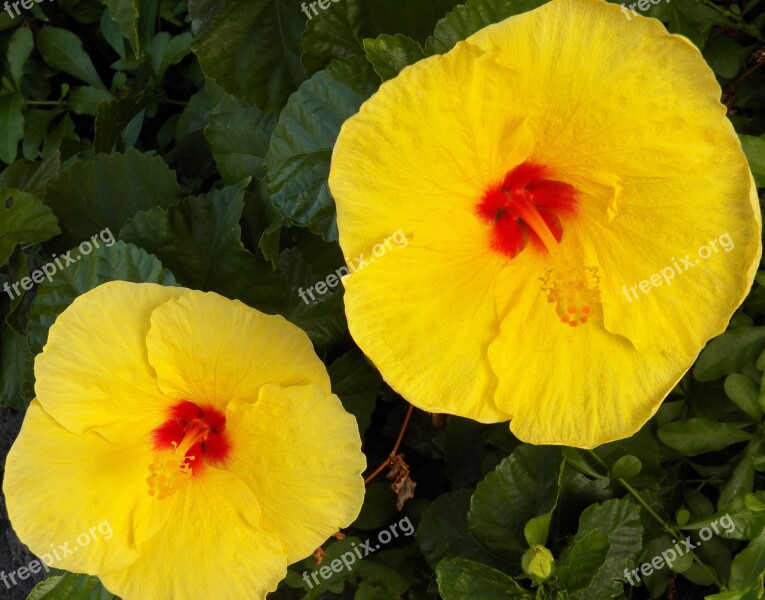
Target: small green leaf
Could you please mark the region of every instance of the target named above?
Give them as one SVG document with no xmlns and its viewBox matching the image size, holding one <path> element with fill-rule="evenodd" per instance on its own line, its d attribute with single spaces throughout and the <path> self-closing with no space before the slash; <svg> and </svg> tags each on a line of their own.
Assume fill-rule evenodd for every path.
<svg viewBox="0 0 765 600">
<path fill-rule="evenodd" d="M 103 103 L 108 103 L 115 99 L 109 91 L 102 88 L 91 86 L 84 86 L 79 88 L 68 96 L 66 102 L 67 108 L 76 114 L 94 116 L 98 115 L 99 106 Z"/>
<path fill-rule="evenodd" d="M 762 418 L 763 411 L 759 403 L 759 393 L 751 379 L 740 373 L 733 373 L 727 377 L 724 384 L 724 388 L 727 396 L 745 413 L 750 416 L 753 420 L 758 421 Z"/>
<path fill-rule="evenodd" d="M 41 29 L 37 35 L 37 48 L 45 61 L 50 66 L 99 88 L 105 88 L 90 58 L 83 48 L 80 38 L 75 34 L 65 29 L 47 26 Z"/>
<path fill-rule="evenodd" d="M 26 600 L 119 600 L 119 598 L 107 591 L 96 577 L 72 573 L 67 573 L 61 576 L 50 577 L 37 585 L 28 596 Z"/>
<path fill-rule="evenodd" d="M 16 190 L 9 190 L 0 188 L 0 265 L 5 264 L 17 244 L 26 243 L 37 243 L 49 240 L 60 233 L 57 220 L 50 209 L 35 197 L 30 194 Z"/>
<path fill-rule="evenodd" d="M 736 589 L 741 589 L 754 584 L 759 581 L 761 584 L 765 567 L 765 528 L 763 528 L 757 536 L 749 544 L 749 545 L 734 558 L 731 567 L 729 586 Z"/>
<path fill-rule="evenodd" d="M 711 381 L 741 370 L 746 365 L 756 360 L 765 347 L 765 326 L 739 326 L 728 330 L 708 343 L 697 360 L 693 372 L 694 379 L 702 382 Z"/>
<path fill-rule="evenodd" d="M 673 422 L 663 426 L 658 430 L 658 436 L 663 443 L 687 456 L 692 456 L 706 452 L 716 451 L 737 443 L 751 439 L 752 435 L 728 423 L 715 421 L 701 417 L 696 417 L 686 421 Z"/>
<path fill-rule="evenodd" d="M 635 456 L 631 455 L 627 455 L 619 458 L 613 465 L 610 471 L 610 475 L 612 479 L 621 479 L 628 480 L 638 475 L 642 469 L 642 462 Z"/>
<path fill-rule="evenodd" d="M 17 410 L 24 410 L 34 394 L 33 384 L 34 380 L 33 367 L 33 358 L 29 344 L 25 336 L 19 333 L 3 322 L 1 330 L 0 361 L 0 406 L 13 408 Z"/>
<path fill-rule="evenodd" d="M 34 353 L 39 353 L 47 340 L 48 330 L 58 316 L 79 296 L 106 282 L 118 280 L 134 282 L 148 282 L 171 286 L 176 284 L 173 276 L 157 259 L 136 246 L 118 241 L 110 246 L 101 246 L 88 254 L 82 253 L 77 249 L 72 250 L 70 258 L 76 262 L 70 265 L 66 264 L 53 275 L 51 281 L 44 281 L 40 286 L 29 313 L 29 341 Z"/>
<path fill-rule="evenodd" d="M 159 2 L 155 0 L 103 0 L 112 18 L 119 26 L 124 37 L 129 40 L 134 52 L 135 57 L 141 56 L 148 45 L 153 34 L 156 20 Z"/>
<path fill-rule="evenodd" d="M 24 117 L 22 111 L 23 101 L 20 95 L 16 94 L 5 94 L 0 96 L 0 161 L 10 165 L 16 160 L 19 142 L 23 139 L 24 133 Z"/>
<path fill-rule="evenodd" d="M 290 98 L 274 131 L 266 158 L 268 172 L 269 194 L 283 216 L 296 226 L 309 227 L 328 241 L 337 241 L 335 205 L 327 183 L 333 148 L 343 122 L 358 111 L 359 107 L 379 86 L 380 81 L 365 58 L 357 57 L 333 62 L 328 69 L 313 76 Z"/>
<path fill-rule="evenodd" d="M 533 596 L 522 588 L 515 580 L 500 571 L 473 561 L 456 558 L 446 558 L 438 564 L 436 570 L 438 589 L 443 600 L 463 600 L 470 597 L 482 600 L 506 600 L 510 598 L 532 598 Z"/>
<path fill-rule="evenodd" d="M 94 149 L 94 153 L 109 153 L 113 151 L 125 129 L 134 117 L 150 103 L 153 97 L 141 95 L 134 95 L 118 99 L 99 103 L 96 111 Z"/>
<path fill-rule="evenodd" d="M 341 400 L 346 410 L 356 416 L 361 434 L 365 432 L 371 421 L 371 417 L 376 405 L 376 399 L 382 385 L 382 378 L 378 371 L 370 365 L 361 352 L 355 350 L 346 354 L 335 361 L 329 366 L 328 370 L 332 383 L 332 390 Z"/>
<path fill-rule="evenodd" d="M 425 57 L 425 53 L 419 44 L 410 38 L 401 34 L 391 35 L 384 34 L 374 39 L 364 39 L 364 46 L 367 59 L 371 62 L 378 75 L 384 80 L 392 79 L 406 67 L 415 63 Z"/>
<path fill-rule="evenodd" d="M 34 48 L 34 39 L 30 28 L 26 27 L 21 27 L 13 33 L 8 43 L 8 48 L 6 58 L 9 65 L 9 72 L 15 88 L 16 93 L 21 91 L 21 81 L 24 71 L 24 66 Z"/>
</svg>

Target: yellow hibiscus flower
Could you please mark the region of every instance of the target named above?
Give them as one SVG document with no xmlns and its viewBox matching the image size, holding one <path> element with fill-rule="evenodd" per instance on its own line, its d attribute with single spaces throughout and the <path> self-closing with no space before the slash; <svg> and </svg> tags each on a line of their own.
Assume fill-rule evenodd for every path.
<svg viewBox="0 0 765 600">
<path fill-rule="evenodd" d="M 218 599 L 263 598 L 284 577 L 287 565 L 309 555 L 339 528 L 347 527 L 359 514 L 364 492 L 361 474 L 365 467 L 357 424 L 331 392 L 329 377 L 306 335 L 279 316 L 270 316 L 215 294 L 149 284 L 116 282 L 103 285 L 76 299 L 51 327 L 48 342 L 35 364 L 37 394 L 7 460 L 4 487 L 10 519 L 21 540 L 53 567 L 100 576 L 107 589 L 127 600 L 190 600 L 208 598 L 211 588 Z"/>
<path fill-rule="evenodd" d="M 342 129 L 334 151 L 329 183 L 336 202 L 341 245 L 346 257 L 364 257 L 368 265 L 344 278 L 346 310 L 352 335 L 394 389 L 423 410 L 462 415 L 483 422 L 510 421 L 511 430 L 523 441 L 591 447 L 633 434 L 649 419 L 710 338 L 720 333 L 749 290 L 760 256 L 761 217 L 754 184 L 736 135 L 719 100 L 722 92 L 698 50 L 683 37 L 669 34 L 657 20 L 639 17 L 628 20 L 619 7 L 599 0 L 553 0 L 542 7 L 481 30 L 444 55 L 425 58 L 385 84 Z M 408 247 L 383 254 L 375 247 L 400 229 L 409 239 Z"/>
</svg>

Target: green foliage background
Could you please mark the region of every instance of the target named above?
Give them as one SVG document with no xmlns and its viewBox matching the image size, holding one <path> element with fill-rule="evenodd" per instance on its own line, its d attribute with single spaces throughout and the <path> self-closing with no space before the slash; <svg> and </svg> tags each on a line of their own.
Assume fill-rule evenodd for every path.
<svg viewBox="0 0 765 600">
<path fill-rule="evenodd" d="M 150 281 L 214 291 L 267 312 L 280 313 L 307 332 L 328 365 L 335 391 L 359 421 L 370 466 L 386 459 L 407 409 L 353 344 L 345 323 L 341 288 L 307 306 L 296 293 L 341 267 L 334 207 L 327 183 L 331 152 L 341 124 L 385 81 L 416 60 L 446 50 L 483 26 L 538 6 L 537 0 L 385 0 L 337 0 L 309 20 L 295 0 L 47 0 L 13 18 L 0 12 L 0 166 L 0 285 L 21 280 L 57 254 L 80 256 L 78 244 L 108 227 L 120 241 L 97 250 L 14 300 L 0 294 L 0 405 L 23 411 L 33 395 L 33 363 L 54 320 L 77 296 L 109 280 Z M 415 536 L 402 538 L 309 591 L 300 573 L 317 567 L 312 558 L 293 566 L 274 598 L 344 597 L 357 600 L 499 598 L 710 598 L 724 600 L 763 598 L 765 563 L 765 387 L 765 270 L 726 333 L 711 342 L 653 419 L 636 436 L 589 451 L 523 445 L 502 425 L 486 426 L 455 417 L 439 418 L 416 411 L 402 445 L 418 488 L 401 513 L 384 477 L 370 484 L 362 514 L 344 539 L 325 544 L 327 562 L 406 515 L 417 527 Z M 644 11 L 696 43 L 716 75 L 759 186 L 765 186 L 765 0 L 665 0 Z M 705 542 L 670 568 L 658 569 L 636 588 L 625 584 L 624 572 L 650 560 L 688 535 L 697 544 L 699 530 L 728 514 L 736 527 Z M 30 599 L 113 599 L 95 578 L 61 573 L 38 585 Z M 543 582 L 523 573 L 521 556 L 533 545 L 546 546 L 556 559 L 551 576 Z"/>
</svg>

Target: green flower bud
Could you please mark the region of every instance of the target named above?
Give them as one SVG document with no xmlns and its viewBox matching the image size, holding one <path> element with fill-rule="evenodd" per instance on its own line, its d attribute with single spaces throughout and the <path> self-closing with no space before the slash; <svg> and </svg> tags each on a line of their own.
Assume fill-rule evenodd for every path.
<svg viewBox="0 0 765 600">
<path fill-rule="evenodd" d="M 542 545 L 537 544 L 530 547 L 524 554 L 522 558 L 522 568 L 525 573 L 534 579 L 539 580 L 545 580 L 551 575 L 554 562 L 554 558 L 551 552 Z"/>
</svg>

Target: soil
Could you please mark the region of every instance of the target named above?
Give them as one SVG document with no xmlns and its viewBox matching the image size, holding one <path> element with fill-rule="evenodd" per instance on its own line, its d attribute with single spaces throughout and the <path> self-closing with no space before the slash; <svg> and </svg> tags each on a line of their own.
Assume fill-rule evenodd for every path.
<svg viewBox="0 0 765 600">
<path fill-rule="evenodd" d="M 7 514 L 4 495 L 0 493 L 0 574 L 14 573 L 20 567 L 26 566 L 35 559 L 34 555 L 19 541 L 10 524 Z M 24 414 L 18 411 L 0 408 L 0 479 L 4 479 L 6 456 L 19 431 Z M 40 573 L 22 581 L 15 577 L 16 585 L 11 585 L 10 578 L 7 584 L 0 579 L 0 597 L 4 600 L 24 600 L 36 583 L 43 579 L 44 575 Z"/>
</svg>

